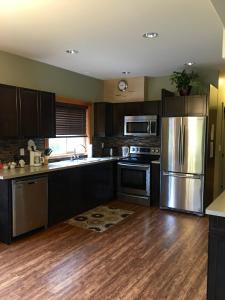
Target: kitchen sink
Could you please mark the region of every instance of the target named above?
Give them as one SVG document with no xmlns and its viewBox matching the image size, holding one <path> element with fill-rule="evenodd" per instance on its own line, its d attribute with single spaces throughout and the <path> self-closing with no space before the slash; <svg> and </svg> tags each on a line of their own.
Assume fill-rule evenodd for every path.
<svg viewBox="0 0 225 300">
<path fill-rule="evenodd" d="M 103 159 L 99 158 L 85 158 L 81 159 L 69 160 L 64 160 L 56 162 L 53 162 L 48 165 L 52 166 L 64 166 L 75 165 L 86 164 L 94 162 L 100 161 Z"/>
</svg>

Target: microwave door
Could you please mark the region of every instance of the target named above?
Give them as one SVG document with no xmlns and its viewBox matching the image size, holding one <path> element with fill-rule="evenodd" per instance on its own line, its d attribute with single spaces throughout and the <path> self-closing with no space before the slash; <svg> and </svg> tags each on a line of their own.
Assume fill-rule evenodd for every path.
<svg viewBox="0 0 225 300">
<path fill-rule="evenodd" d="M 126 121 L 125 126 L 124 134 L 127 135 L 134 135 L 139 136 L 137 135 L 143 136 L 145 136 L 143 135 L 149 136 L 150 125 L 148 121 Z"/>
</svg>

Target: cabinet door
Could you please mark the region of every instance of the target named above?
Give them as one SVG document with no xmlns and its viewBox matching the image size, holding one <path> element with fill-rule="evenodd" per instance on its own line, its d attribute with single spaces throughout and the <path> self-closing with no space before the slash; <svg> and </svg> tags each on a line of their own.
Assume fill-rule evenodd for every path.
<svg viewBox="0 0 225 300">
<path fill-rule="evenodd" d="M 152 163 L 151 166 L 151 194 L 150 205 L 153 206 L 159 207 L 160 203 L 160 164 L 158 163 Z"/>
<path fill-rule="evenodd" d="M 84 175 L 84 169 L 87 167 L 81 168 L 83 167 L 79 168 L 75 168 L 70 170 L 70 178 L 68 178 L 67 187 L 69 195 L 69 218 L 70 218 L 86 210 L 86 208 L 85 204 L 83 200 L 83 194 L 84 190 L 88 189 L 85 183 L 86 183 L 86 179 Z"/>
<path fill-rule="evenodd" d="M 19 89 L 20 111 L 20 136 L 25 137 L 37 137 L 38 135 L 38 118 L 39 114 L 38 109 L 38 91 L 28 89 L 20 88 Z"/>
<path fill-rule="evenodd" d="M 56 173 L 50 174 L 49 175 L 48 195 L 49 199 L 48 204 L 48 224 L 51 225 L 55 224 L 61 221 L 63 221 L 70 217 L 70 197 L 72 196 L 70 193 L 70 186 L 69 181 L 70 177 L 70 173 L 66 170 L 67 171 L 61 171 Z"/>
<path fill-rule="evenodd" d="M 127 102 L 129 103 L 124 103 L 124 115 L 130 116 L 135 115 L 143 115 L 144 113 L 144 102 Z"/>
<path fill-rule="evenodd" d="M 145 115 L 159 115 L 160 117 L 161 113 L 161 101 L 145 101 L 144 104 L 144 111 L 143 111 Z"/>
<path fill-rule="evenodd" d="M 0 222 L 0 241 L 1 241 L 8 244 L 11 243 L 12 239 L 12 193 L 11 189 L 12 183 L 11 185 L 11 180 L 0 180 L 0 217 L 1 215 Z"/>
<path fill-rule="evenodd" d="M 225 299 L 225 287 L 224 283 L 225 273 L 225 236 L 224 234 L 216 233 L 212 231 L 212 232 L 209 233 L 209 242 L 208 251 L 209 249 L 208 258 L 208 276 L 207 281 L 208 279 L 207 290 L 207 299 L 209 300 L 213 300 L 217 299 L 220 300 Z"/>
<path fill-rule="evenodd" d="M 82 168 L 85 185 L 83 189 L 83 199 L 82 197 L 83 206 L 86 210 L 93 208 L 97 206 L 113 199 L 114 195 L 114 182 L 113 178 L 114 174 L 113 162 L 108 162 L 106 163 L 102 163 L 90 166 L 86 166 Z"/>
<path fill-rule="evenodd" d="M 195 96 L 189 96 L 185 97 L 186 107 L 186 115 L 191 116 L 203 116 L 207 114 L 207 100 L 206 96 L 197 95 Z"/>
<path fill-rule="evenodd" d="M 113 104 L 113 135 L 116 136 L 123 136 L 124 134 L 124 121 L 125 111 L 125 107 L 124 103 Z"/>
<path fill-rule="evenodd" d="M 39 92 L 39 137 L 55 137 L 56 133 L 56 122 L 55 103 L 55 95 L 54 93 L 44 92 Z"/>
<path fill-rule="evenodd" d="M 111 136 L 112 134 L 112 123 L 113 115 L 112 104 L 110 103 L 95 103 L 94 106 L 94 133 L 95 137 L 104 137 Z"/>
<path fill-rule="evenodd" d="M 167 97 L 162 100 L 163 101 L 162 106 L 163 110 L 162 112 L 164 117 L 171 117 L 184 116 L 186 115 L 185 104 L 185 97 L 181 96 L 176 96 L 178 97 Z"/>
<path fill-rule="evenodd" d="M 19 133 L 18 126 L 18 111 L 17 92 L 16 87 L 12 86 L 4 85 L 0 85 L 0 107 L 1 105 L 0 114 L 0 137 L 17 137 Z"/>
</svg>

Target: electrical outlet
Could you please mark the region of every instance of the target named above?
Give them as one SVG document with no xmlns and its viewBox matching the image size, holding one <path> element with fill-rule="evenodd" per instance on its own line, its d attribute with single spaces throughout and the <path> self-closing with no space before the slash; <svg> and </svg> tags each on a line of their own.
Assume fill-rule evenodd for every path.
<svg viewBox="0 0 225 300">
<path fill-rule="evenodd" d="M 104 142 L 101 143 L 101 147 L 103 150 L 104 146 Z"/>
<path fill-rule="evenodd" d="M 20 156 L 24 156 L 25 152 L 24 153 L 24 148 L 20 148 L 19 150 L 20 154 Z"/>
</svg>

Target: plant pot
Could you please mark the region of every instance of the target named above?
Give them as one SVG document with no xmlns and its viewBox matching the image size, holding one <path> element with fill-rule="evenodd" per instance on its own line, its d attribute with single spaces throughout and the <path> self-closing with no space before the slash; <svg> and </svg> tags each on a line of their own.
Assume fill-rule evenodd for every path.
<svg viewBox="0 0 225 300">
<path fill-rule="evenodd" d="M 182 88 L 180 88 L 179 91 L 180 96 L 185 96 L 190 95 L 190 94 L 192 87 L 193 86 L 187 86 L 189 87 L 184 88 L 186 87 Z"/>
</svg>

